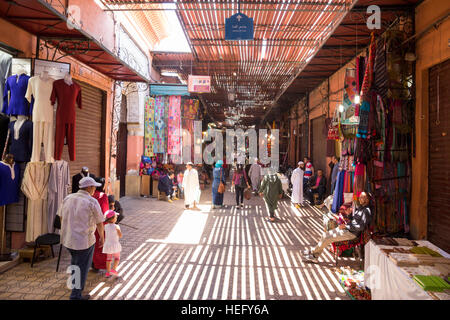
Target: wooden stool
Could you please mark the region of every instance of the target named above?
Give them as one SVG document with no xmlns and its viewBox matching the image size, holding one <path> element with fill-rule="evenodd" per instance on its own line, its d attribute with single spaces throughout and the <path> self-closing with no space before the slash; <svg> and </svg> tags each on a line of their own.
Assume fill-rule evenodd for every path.
<svg viewBox="0 0 450 320">
<path fill-rule="evenodd" d="M 168 199 L 168 198 L 165 192 L 160 192 L 158 189 L 157 198 L 158 200 L 167 201 Z"/>
<path fill-rule="evenodd" d="M 33 256 L 34 248 L 32 247 L 27 247 L 23 249 L 20 249 L 19 252 L 20 262 L 24 262 L 26 260 L 31 262 Z M 36 257 L 40 257 L 42 255 L 47 258 L 51 256 L 52 256 L 51 250 L 51 246 L 50 246 L 43 245 L 36 249 Z"/>
</svg>

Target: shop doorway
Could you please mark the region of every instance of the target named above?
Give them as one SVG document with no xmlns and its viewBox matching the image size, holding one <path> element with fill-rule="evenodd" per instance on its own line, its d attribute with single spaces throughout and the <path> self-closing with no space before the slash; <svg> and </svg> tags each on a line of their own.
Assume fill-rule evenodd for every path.
<svg viewBox="0 0 450 320">
<path fill-rule="evenodd" d="M 322 169 L 325 176 L 326 172 L 326 148 L 327 140 L 324 134 L 325 126 L 325 117 L 321 115 L 321 117 L 311 120 L 311 157 L 315 172 L 319 169 Z"/>
<path fill-rule="evenodd" d="M 62 159 L 69 162 L 71 177 L 80 172 L 83 166 L 88 167 L 90 172 L 96 176 L 104 177 L 104 156 L 105 129 L 105 118 L 106 114 L 105 99 L 105 92 L 84 82 L 76 81 L 80 86 L 82 91 L 82 109 L 76 108 L 76 157 L 75 161 L 70 161 L 67 144 L 63 149 Z"/>
<path fill-rule="evenodd" d="M 298 140 L 299 146 L 297 150 L 298 157 L 297 162 L 302 161 L 307 154 L 306 145 L 307 147 L 306 140 L 305 129 L 305 125 L 303 124 L 299 124 L 298 127 L 299 138 Z"/>
<path fill-rule="evenodd" d="M 428 240 L 445 251 L 450 252 L 450 147 L 450 60 L 448 60 L 430 69 L 429 74 L 429 132 L 428 199 Z"/>
<path fill-rule="evenodd" d="M 125 185 L 125 181 L 127 161 L 127 141 L 128 133 L 126 120 L 127 108 L 126 100 L 122 94 L 121 111 L 119 129 L 117 139 L 117 153 L 116 166 L 117 170 L 116 174 L 119 179 L 120 183 L 120 197 L 124 197 L 126 192 Z"/>
</svg>

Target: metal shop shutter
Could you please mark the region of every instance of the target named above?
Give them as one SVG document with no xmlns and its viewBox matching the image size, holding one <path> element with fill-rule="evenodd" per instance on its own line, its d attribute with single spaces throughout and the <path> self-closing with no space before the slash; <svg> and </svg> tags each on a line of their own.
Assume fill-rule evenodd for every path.
<svg viewBox="0 0 450 320">
<path fill-rule="evenodd" d="M 429 78 L 429 164 L 428 174 L 429 176 L 428 191 L 428 240 L 447 252 L 450 252 L 450 148 L 450 60 L 430 69 Z M 436 123 L 438 115 L 438 90 L 439 92 L 439 124 Z M 438 73 L 439 75 L 439 91 L 437 85 Z"/>
<path fill-rule="evenodd" d="M 311 120 L 311 136 L 312 134 L 311 141 L 312 144 L 311 149 L 312 153 L 311 154 L 312 161 L 314 168 L 314 172 L 316 173 L 318 169 L 322 169 L 324 173 L 324 176 L 326 176 L 326 168 L 327 164 L 326 157 L 327 138 L 324 134 L 325 122 L 325 117 L 321 115 L 321 117 Z"/>
<path fill-rule="evenodd" d="M 91 172 L 98 176 L 102 176 L 104 172 L 101 172 L 103 166 L 102 161 L 102 157 L 104 145 L 103 136 L 103 120 L 104 106 L 103 91 L 85 83 L 77 81 L 82 90 L 82 109 L 76 108 L 76 148 L 75 152 L 76 158 L 75 162 L 69 161 L 68 147 L 64 146 L 62 159 L 69 162 L 71 177 L 81 171 L 82 166 L 87 166 Z"/>
</svg>

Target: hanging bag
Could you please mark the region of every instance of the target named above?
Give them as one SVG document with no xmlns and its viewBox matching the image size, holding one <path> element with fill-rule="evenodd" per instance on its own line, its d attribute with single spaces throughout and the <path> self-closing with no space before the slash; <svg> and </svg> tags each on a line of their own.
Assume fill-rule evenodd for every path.
<svg viewBox="0 0 450 320">
<path fill-rule="evenodd" d="M 221 169 L 220 182 L 218 189 L 218 193 L 219 193 L 223 194 L 225 191 L 225 186 L 223 182 L 222 183 L 222 179 L 223 169 Z"/>
<path fill-rule="evenodd" d="M 333 118 L 329 125 L 328 130 L 327 140 L 339 140 L 339 123 L 336 110 Z"/>
</svg>

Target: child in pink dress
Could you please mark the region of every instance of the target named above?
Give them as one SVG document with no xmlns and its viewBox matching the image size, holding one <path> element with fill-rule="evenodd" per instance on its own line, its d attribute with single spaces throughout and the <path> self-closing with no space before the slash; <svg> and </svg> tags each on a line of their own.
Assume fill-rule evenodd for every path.
<svg viewBox="0 0 450 320">
<path fill-rule="evenodd" d="M 106 262 L 106 272 L 105 277 L 109 278 L 111 275 L 118 276 L 118 274 L 116 270 L 120 261 L 121 243 L 120 245 L 119 239 L 123 237 L 119 225 L 115 224 L 117 217 L 118 213 L 112 210 L 105 211 L 105 223 L 104 227 L 105 231 L 105 240 L 103 246 L 103 253 L 107 255 Z M 113 267 L 111 270 L 111 264 L 114 259 Z"/>
</svg>

